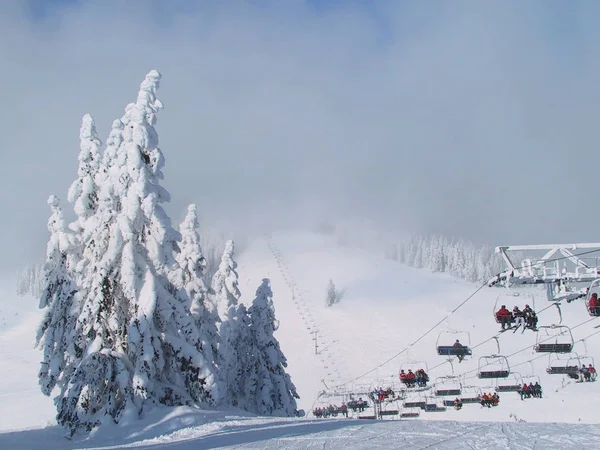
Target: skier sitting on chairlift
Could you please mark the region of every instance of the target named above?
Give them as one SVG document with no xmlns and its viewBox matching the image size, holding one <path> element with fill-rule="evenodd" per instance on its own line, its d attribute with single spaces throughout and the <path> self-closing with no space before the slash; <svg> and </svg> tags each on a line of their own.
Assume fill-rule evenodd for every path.
<svg viewBox="0 0 600 450">
<path fill-rule="evenodd" d="M 500 309 L 496 312 L 496 316 L 497 320 L 501 323 L 502 327 L 502 330 L 505 330 L 507 325 L 508 325 L 509 329 L 513 318 L 511 312 L 507 309 L 505 305 L 502 305 Z"/>
<path fill-rule="evenodd" d="M 399 374 L 399 377 L 401 382 L 408 385 L 407 375 L 403 369 L 402 368 Z"/>
<path fill-rule="evenodd" d="M 341 413 L 347 418 L 348 416 L 348 408 L 347 406 L 343 401 L 342 404 L 340 408 Z"/>
<path fill-rule="evenodd" d="M 542 398 L 542 389 L 540 384 L 536 381 L 535 385 L 533 385 L 532 389 L 532 393 L 533 397 L 540 398 Z"/>
<path fill-rule="evenodd" d="M 538 319 L 536 314 L 529 305 L 525 305 L 525 307 L 522 312 L 526 322 L 526 326 L 525 327 L 535 331 L 537 330 L 537 325 Z"/>
<path fill-rule="evenodd" d="M 490 401 L 491 399 L 492 406 L 498 406 L 499 402 L 499 395 L 496 393 L 494 393 L 491 397 Z"/>
<path fill-rule="evenodd" d="M 517 328 L 522 325 L 525 326 L 525 321 L 524 314 L 523 312 L 519 310 L 518 305 L 513 308 L 512 314 L 514 318 L 515 322 L 515 325 Z"/>
<path fill-rule="evenodd" d="M 591 297 L 589 301 L 588 307 L 591 313 L 595 315 L 600 315 L 600 301 L 598 297 L 597 293 L 593 292 Z"/>
<path fill-rule="evenodd" d="M 590 372 L 590 367 L 593 371 L 594 370 L 590 363 L 589 367 L 584 366 L 583 364 L 580 370 L 581 377 L 580 381 L 582 382 L 585 381 L 589 382 L 592 378 L 592 372 Z"/>
<path fill-rule="evenodd" d="M 462 362 L 465 356 L 464 351 L 464 346 L 461 344 L 460 343 L 458 339 L 457 339 L 453 346 L 454 349 L 458 349 L 462 350 L 460 352 L 456 351 L 456 355 L 458 359 L 459 363 Z"/>
<path fill-rule="evenodd" d="M 588 367 L 588 371 L 590 375 L 590 380 L 588 381 L 595 381 L 597 376 L 597 374 L 595 368 L 591 365 L 593 364 L 589 364 Z"/>
<path fill-rule="evenodd" d="M 456 410 L 460 410 L 462 408 L 463 404 L 461 399 L 457 397 L 454 401 L 453 404 L 453 405 Z"/>
<path fill-rule="evenodd" d="M 428 380 L 429 382 L 429 378 L 426 372 L 421 368 L 417 370 L 416 375 L 416 381 L 418 386 L 421 387 L 426 387 Z"/>
</svg>

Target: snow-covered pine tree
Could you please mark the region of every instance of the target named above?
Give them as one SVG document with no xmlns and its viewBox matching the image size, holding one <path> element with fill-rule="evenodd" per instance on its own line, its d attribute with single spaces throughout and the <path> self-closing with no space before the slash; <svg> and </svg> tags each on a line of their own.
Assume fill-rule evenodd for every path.
<svg viewBox="0 0 600 450">
<path fill-rule="evenodd" d="M 218 337 L 217 324 L 218 318 L 216 308 L 213 303 L 208 297 L 208 291 L 203 280 L 203 271 L 207 263 L 203 256 L 200 244 L 200 237 L 197 230 L 199 226 L 196 209 L 194 204 L 188 206 L 186 217 L 179 227 L 181 236 L 180 249 L 177 258 L 181 271 L 181 286 L 185 291 L 190 302 L 189 309 L 196 322 L 201 338 L 203 355 L 207 363 L 214 364 L 217 360 Z"/>
<path fill-rule="evenodd" d="M 99 169 L 101 160 L 100 147 L 102 144 L 98 137 L 93 118 L 87 113 L 82 119 L 80 131 L 80 149 L 79 158 L 78 177 L 71 185 L 68 192 L 68 201 L 72 203 L 74 210 L 77 215 L 78 219 L 76 223 L 78 232 L 84 228 L 86 220 L 95 213 L 98 202 L 98 191 L 95 179 Z"/>
<path fill-rule="evenodd" d="M 163 106 L 156 96 L 161 75 L 156 71 L 150 71 L 141 85 L 136 102 L 128 105 L 123 119 L 114 122 L 100 169 L 95 180 L 99 187 L 96 213 L 86 221 L 85 230 L 91 237 L 83 253 L 86 269 L 82 278 L 82 305 L 78 312 L 74 344 L 78 358 L 73 373 L 63 372 L 64 388 L 56 400 L 58 410 L 57 421 L 72 432 L 90 430 L 105 421 L 119 422 L 124 415 L 137 416 L 151 404 L 178 405 L 185 404 L 214 405 L 218 398 L 217 381 L 211 365 L 201 354 L 201 338 L 188 309 L 189 302 L 184 291 L 174 284 L 180 269 L 175 259 L 180 234 L 174 229 L 161 203 L 169 201 L 169 194 L 160 184 L 164 162 L 155 128 L 156 114 Z"/>
<path fill-rule="evenodd" d="M 219 330 L 220 336 L 219 353 L 219 369 L 221 376 L 223 389 L 222 404 L 241 408 L 256 413 L 256 405 L 254 401 L 254 395 L 256 386 L 254 368 L 255 359 L 258 352 L 250 326 L 250 319 L 246 307 L 241 303 L 236 305 L 232 305 L 224 316 Z"/>
<path fill-rule="evenodd" d="M 297 406 L 296 401 L 299 397 L 289 375 L 285 371 L 287 360 L 281 350 L 278 342 L 273 333 L 277 328 L 272 298 L 273 294 L 270 285 L 270 279 L 263 279 L 262 283 L 256 292 L 256 297 L 248 311 L 250 318 L 250 328 L 258 353 L 253 356 L 253 370 L 248 381 L 250 389 L 246 392 L 252 394 L 248 399 L 256 413 L 263 415 L 284 416 L 294 416 Z"/>
<path fill-rule="evenodd" d="M 44 267 L 45 279 L 39 305 L 44 311 L 42 320 L 37 330 L 36 347 L 41 348 L 43 352 L 43 358 L 38 376 L 41 389 L 46 396 L 50 395 L 57 383 L 64 384 L 64 379 L 62 375 L 65 371 L 65 366 L 75 358 L 72 345 L 70 345 L 75 327 L 76 316 L 72 313 L 73 303 L 77 289 L 71 275 L 68 254 L 72 251 L 75 244 L 73 235 L 67 230 L 58 198 L 51 195 L 48 200 L 52 213 L 48 223 L 48 228 L 50 236 L 47 246 L 47 259 Z"/>
<path fill-rule="evenodd" d="M 330 307 L 337 302 L 338 302 L 338 293 L 334 284 L 332 280 L 330 279 L 328 284 L 325 305 L 326 307 Z"/>
<path fill-rule="evenodd" d="M 236 271 L 237 265 L 234 259 L 234 243 L 231 239 L 225 243 L 225 247 L 222 255 L 221 262 L 217 271 L 214 275 L 211 282 L 211 291 L 219 316 L 222 320 L 227 314 L 231 307 L 236 305 L 241 296 L 238 286 L 238 275 Z"/>
</svg>

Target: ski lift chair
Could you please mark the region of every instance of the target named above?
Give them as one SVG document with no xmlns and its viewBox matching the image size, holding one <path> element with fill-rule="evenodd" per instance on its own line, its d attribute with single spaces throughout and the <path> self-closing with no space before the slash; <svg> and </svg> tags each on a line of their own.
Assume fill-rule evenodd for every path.
<svg viewBox="0 0 600 450">
<path fill-rule="evenodd" d="M 579 361 L 580 367 L 586 366 L 584 367 L 588 368 L 590 364 L 594 369 L 596 369 L 594 358 L 590 356 L 579 356 Z M 585 380 L 585 375 L 583 381 L 591 382 L 595 382 L 597 378 L 597 371 L 595 370 L 590 376 L 589 380 Z"/>
<path fill-rule="evenodd" d="M 468 404 L 479 404 L 481 400 L 481 389 L 476 386 L 463 386 L 461 390 L 461 395 L 457 397 L 461 400 L 463 405 Z M 448 407 L 454 407 L 454 399 L 449 399 L 444 401 L 444 405 Z"/>
<path fill-rule="evenodd" d="M 437 377 L 435 384 L 435 395 L 439 397 L 446 396 L 460 396 L 462 392 L 462 386 L 458 377 L 456 376 L 445 376 L 443 377 Z"/>
<path fill-rule="evenodd" d="M 425 412 L 444 412 L 446 411 L 446 407 L 442 401 L 441 405 L 436 398 L 437 397 L 428 397 L 426 399 Z"/>
<path fill-rule="evenodd" d="M 426 361 L 406 359 L 401 363 L 399 374 L 403 369 L 407 374 L 409 369 L 412 370 L 415 375 L 419 369 L 423 369 L 428 377 L 428 381 L 425 382 L 425 386 L 419 386 L 415 380 L 414 386 L 410 387 L 404 382 L 401 380 L 402 385 L 403 385 L 402 389 L 406 389 L 410 391 L 424 391 L 430 388 L 426 385 L 430 382 L 428 365 Z"/>
<path fill-rule="evenodd" d="M 568 326 L 562 325 L 549 325 L 537 327 L 539 331 L 536 337 L 536 344 L 534 348 L 537 353 L 569 353 L 573 350 L 574 342 L 571 330 Z M 541 332 L 545 330 L 545 334 Z"/>
<path fill-rule="evenodd" d="M 508 378 L 502 381 L 502 383 L 498 382 L 498 384 L 495 388 L 496 393 L 511 392 L 518 392 L 522 389 L 523 381 L 522 377 L 517 373 L 511 372 Z"/>
<path fill-rule="evenodd" d="M 507 378 L 510 373 L 510 368 L 506 357 L 499 355 L 492 355 L 488 356 L 479 357 L 478 371 L 477 376 L 479 379 L 500 378 Z"/>
<path fill-rule="evenodd" d="M 397 409 L 390 409 L 388 410 L 381 410 L 379 413 L 380 417 L 388 417 L 395 416 L 399 415 L 399 410 Z"/>
<path fill-rule="evenodd" d="M 498 295 L 495 302 L 493 311 L 493 315 L 496 322 L 500 324 L 502 323 L 496 315 L 496 313 L 502 305 L 509 305 L 507 309 L 510 311 L 515 301 L 519 301 L 522 305 L 516 305 L 522 310 L 527 303 L 535 312 L 535 298 L 533 294 L 529 293 L 524 293 L 512 291 L 509 291 L 503 294 Z M 514 323 L 516 319 L 512 318 L 513 319 L 506 323 L 510 325 Z"/>
<path fill-rule="evenodd" d="M 545 371 L 550 375 L 567 375 L 573 378 L 579 378 L 580 358 L 576 355 L 574 355 L 567 359 L 554 358 L 550 360 L 548 367 Z"/>
<path fill-rule="evenodd" d="M 400 413 L 400 418 L 416 418 L 420 417 L 420 412 L 416 410 L 414 411 L 404 411 Z"/>
<path fill-rule="evenodd" d="M 438 355 L 449 356 L 457 356 L 462 355 L 463 357 L 472 355 L 470 335 L 468 332 L 458 331 L 442 331 L 438 336 L 436 347 Z M 460 345 L 460 340 L 455 337 L 458 336 L 463 337 L 463 342 L 460 347 L 453 345 L 458 341 Z M 464 337 L 466 337 L 467 345 L 464 344 Z M 441 345 L 443 344 L 451 344 L 449 345 Z"/>
<path fill-rule="evenodd" d="M 406 401 L 402 403 L 403 408 L 416 408 L 425 409 L 426 404 L 426 400 L 409 400 L 411 401 Z"/>
<path fill-rule="evenodd" d="M 460 398 L 463 404 L 479 404 L 481 400 L 481 394 L 482 392 L 480 387 L 474 386 L 465 386 L 462 390 L 462 394 Z"/>
</svg>

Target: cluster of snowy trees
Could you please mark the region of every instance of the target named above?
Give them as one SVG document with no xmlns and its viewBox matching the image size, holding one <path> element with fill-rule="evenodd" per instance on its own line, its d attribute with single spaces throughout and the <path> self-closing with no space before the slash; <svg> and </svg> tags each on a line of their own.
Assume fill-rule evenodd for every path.
<svg viewBox="0 0 600 450">
<path fill-rule="evenodd" d="M 199 407 L 237 406 L 253 413 L 288 416 L 295 414 L 297 391 L 285 369 L 287 362 L 273 334 L 277 326 L 269 280 L 265 278 L 256 292 L 256 297 L 248 309 L 240 302 L 233 241 L 227 242 L 219 265 L 208 286 L 206 274 L 207 262 L 202 252 L 196 207 L 190 204 L 185 218 L 177 231 L 162 205 L 170 200 L 170 195 L 161 183 L 165 161 L 154 125 L 162 105 L 156 95 L 161 75 L 152 70 L 142 83 L 136 101 L 128 105 L 122 118 L 114 121 L 103 152 L 91 115 L 82 117 L 78 174 L 67 194 L 77 219 L 67 225 L 57 196 L 50 196 L 49 238 L 40 301 L 44 314 L 37 333 L 36 344 L 44 352 L 38 379 L 43 393 L 54 398 L 57 409 L 57 419 L 71 434 L 88 431 L 107 422 L 119 423 L 126 418 L 135 418 L 154 405 L 193 405 Z"/>
<path fill-rule="evenodd" d="M 25 296 L 29 295 L 34 297 L 39 298 L 44 287 L 44 264 L 43 262 L 36 264 L 28 264 L 24 269 L 17 273 L 17 277 L 16 284 L 17 282 L 16 291 L 17 295 L 21 296 Z"/>
<path fill-rule="evenodd" d="M 484 246 L 479 246 L 465 239 L 459 238 L 451 238 L 437 234 L 406 234 L 402 235 L 378 232 L 369 224 L 351 224 L 346 223 L 333 227 L 328 227 L 326 233 L 324 224 L 319 226 L 319 231 L 332 236 L 342 245 L 356 246 L 363 249 L 417 268 L 427 268 L 434 272 L 446 272 L 463 279 L 482 283 L 506 269 L 505 263 L 492 247 Z M 513 262 L 517 264 L 523 259 L 524 255 L 515 254 Z"/>
<path fill-rule="evenodd" d="M 413 267 L 422 268 L 427 268 L 434 272 L 445 272 L 470 281 L 485 282 L 497 274 L 505 270 L 505 263 L 499 255 L 495 254 L 493 248 L 484 246 L 477 246 L 465 239 L 450 239 L 440 235 L 431 234 L 422 236 L 413 236 L 408 239 L 398 242 L 389 249 L 388 257 Z"/>
</svg>

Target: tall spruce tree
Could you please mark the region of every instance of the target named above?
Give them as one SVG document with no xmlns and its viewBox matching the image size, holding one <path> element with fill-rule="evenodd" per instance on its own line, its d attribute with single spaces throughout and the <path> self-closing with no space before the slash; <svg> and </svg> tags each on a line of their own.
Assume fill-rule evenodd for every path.
<svg viewBox="0 0 600 450">
<path fill-rule="evenodd" d="M 291 416 L 295 414 L 297 406 L 296 401 L 299 397 L 289 375 L 285 371 L 287 360 L 280 348 L 279 343 L 273 334 L 276 329 L 276 322 L 271 288 L 269 279 L 264 279 L 256 292 L 256 297 L 248 311 L 250 318 L 250 327 L 257 352 L 253 357 L 253 369 L 251 373 L 249 391 L 252 404 L 258 414 L 280 416 Z"/>
<path fill-rule="evenodd" d="M 222 404 L 241 408 L 252 412 L 256 412 L 254 397 L 255 388 L 254 377 L 254 359 L 258 353 L 255 340 L 252 334 L 250 326 L 250 319 L 246 308 L 242 303 L 230 306 L 220 325 L 219 366 L 224 390 Z"/>
<path fill-rule="evenodd" d="M 217 271 L 214 275 L 211 282 L 211 291 L 220 318 L 226 316 L 231 306 L 235 306 L 240 298 L 241 294 L 238 288 L 238 275 L 236 270 L 237 264 L 234 258 L 234 251 L 235 249 L 233 240 L 228 240 L 225 245 L 220 264 Z"/>
<path fill-rule="evenodd" d="M 68 255 L 72 252 L 75 245 L 74 236 L 67 230 L 58 198 L 51 195 L 48 200 L 52 213 L 48 223 L 48 229 L 50 233 L 44 270 L 44 281 L 39 306 L 43 311 L 43 318 L 38 328 L 36 339 L 36 346 L 42 349 L 43 356 L 38 376 L 41 389 L 44 394 L 49 396 L 58 384 L 61 389 L 64 385 L 64 373 L 69 371 L 68 365 L 75 358 L 72 340 L 76 317 L 72 311 L 75 296 L 77 289 L 71 274 Z"/>
<path fill-rule="evenodd" d="M 223 404 L 246 409 L 247 402 L 245 389 L 250 357 L 253 352 L 253 343 L 249 325 L 250 321 L 246 308 L 243 304 L 238 304 L 241 294 L 238 288 L 238 275 L 236 270 L 237 264 L 234 259 L 234 241 L 228 240 L 225 245 L 220 264 L 211 281 L 211 296 L 217 309 L 220 323 L 219 328 L 220 343 L 218 349 L 218 362 L 224 393 L 222 400 Z"/>
<path fill-rule="evenodd" d="M 180 281 L 181 287 L 185 290 L 189 303 L 188 307 L 196 322 L 201 338 L 203 355 L 206 361 L 213 365 L 217 360 L 217 352 L 219 336 L 217 328 L 218 317 L 215 305 L 208 297 L 208 291 L 203 280 L 206 261 L 203 255 L 198 232 L 198 219 L 195 205 L 189 205 L 186 216 L 179 228 L 181 234 L 180 251 L 177 259 L 181 269 Z"/>
<path fill-rule="evenodd" d="M 102 144 L 98 137 L 93 118 L 87 113 L 82 119 L 80 131 L 80 149 L 79 158 L 78 177 L 71 185 L 68 192 L 68 201 L 73 203 L 73 207 L 78 219 L 78 223 L 77 232 L 84 228 L 86 220 L 95 213 L 98 202 L 98 191 L 96 183 L 96 176 L 99 170 L 101 160 L 100 147 Z"/>
<path fill-rule="evenodd" d="M 85 268 L 80 284 L 81 306 L 77 308 L 73 345 L 77 357 L 72 364 L 72 370 L 58 373 L 65 385 L 56 401 L 58 422 L 74 433 L 81 430 L 90 430 L 107 420 L 119 422 L 124 414 L 136 416 L 153 404 L 175 405 L 192 404 L 203 406 L 214 405 L 218 399 L 217 382 L 212 364 L 203 357 L 201 337 L 188 308 L 189 302 L 185 291 L 175 284 L 180 270 L 175 255 L 178 251 L 179 234 L 173 227 L 161 204 L 169 200 L 169 194 L 160 184 L 164 162 L 155 128 L 156 116 L 162 105 L 156 94 L 161 76 L 157 71 L 150 71 L 142 83 L 135 103 L 128 104 L 121 120 L 114 122 L 95 181 L 97 185 L 98 201 L 94 214 L 86 220 L 84 234 L 91 237 L 82 254 Z"/>
</svg>

